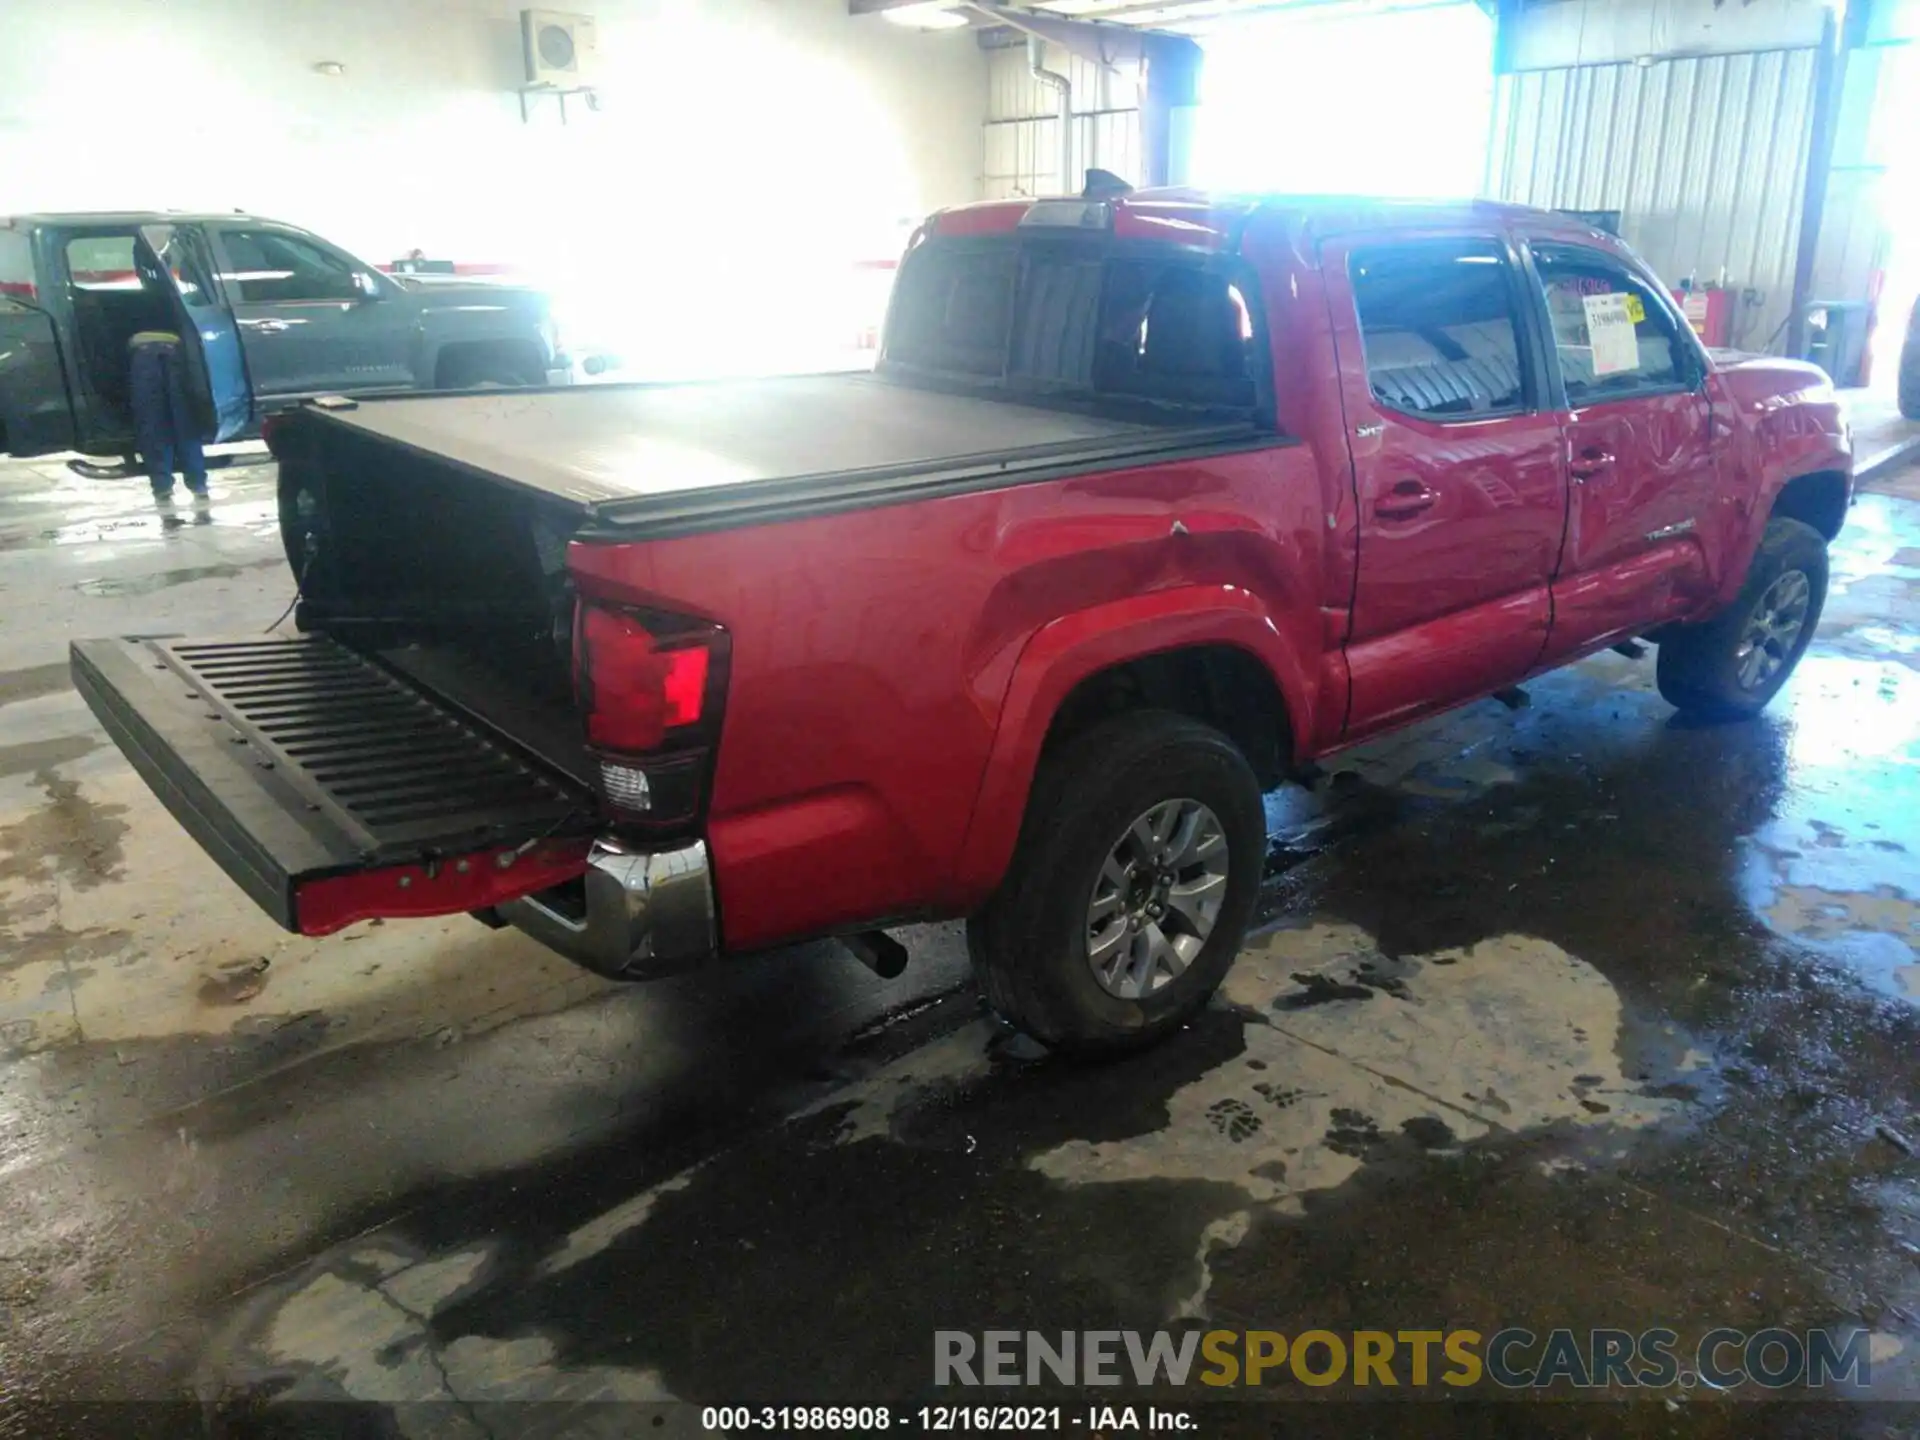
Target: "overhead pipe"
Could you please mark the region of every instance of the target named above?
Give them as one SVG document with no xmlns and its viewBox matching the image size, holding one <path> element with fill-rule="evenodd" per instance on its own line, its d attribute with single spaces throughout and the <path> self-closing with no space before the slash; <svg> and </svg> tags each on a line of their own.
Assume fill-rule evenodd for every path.
<svg viewBox="0 0 1920 1440">
<path fill-rule="evenodd" d="M 1027 40 L 1029 71 L 1034 80 L 1057 91 L 1059 107 L 1060 140 L 1059 167 L 1061 194 L 1073 194 L 1077 189 L 1072 180 L 1073 153 L 1073 133 L 1072 85 L 1067 75 L 1045 68 L 1046 43 L 1039 35 L 1029 34 Z"/>
<path fill-rule="evenodd" d="M 1057 17 L 1003 6 L 994 0 L 961 0 L 956 7 L 993 26 L 1004 26 L 1021 34 L 1053 43 L 1093 64 L 1115 70 L 1138 63 L 1143 53 L 1143 37 L 1150 32 L 1137 28 L 1097 20 Z"/>
<path fill-rule="evenodd" d="M 1199 100 L 1199 80 L 1204 53 L 1193 37 L 1091 19 L 1054 16 L 1008 7 L 995 0 L 956 0 L 956 7 L 988 23 L 1010 27 L 1027 38 L 1031 74 L 1040 82 L 1059 88 L 1062 98 L 1062 181 L 1071 194 L 1079 189 L 1073 179 L 1071 100 L 1066 77 L 1044 69 L 1044 45 L 1049 44 L 1113 72 L 1133 77 L 1138 85 L 1142 183 L 1150 186 L 1187 184 L 1190 166 L 1191 122 Z"/>
</svg>

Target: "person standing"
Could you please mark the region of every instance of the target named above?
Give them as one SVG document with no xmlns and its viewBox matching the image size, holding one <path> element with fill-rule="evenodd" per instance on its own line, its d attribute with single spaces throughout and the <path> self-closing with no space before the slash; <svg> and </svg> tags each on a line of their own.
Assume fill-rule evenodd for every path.
<svg viewBox="0 0 1920 1440">
<path fill-rule="evenodd" d="M 129 394 L 137 447 L 151 485 L 156 505 L 171 506 L 176 466 L 182 474 L 197 506 L 208 499 L 208 469 L 198 428 L 188 403 L 179 334 L 171 329 L 150 328 L 137 331 L 130 338 Z"/>
</svg>

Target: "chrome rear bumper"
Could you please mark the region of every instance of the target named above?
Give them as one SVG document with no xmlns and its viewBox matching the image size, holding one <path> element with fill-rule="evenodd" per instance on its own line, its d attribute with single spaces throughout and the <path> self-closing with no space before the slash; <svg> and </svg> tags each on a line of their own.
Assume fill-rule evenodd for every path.
<svg viewBox="0 0 1920 1440">
<path fill-rule="evenodd" d="M 547 891 L 499 905 L 498 917 L 585 967 L 612 978 L 628 980 L 649 979 L 691 967 L 711 958 L 717 950 L 716 912 L 708 852 L 702 840 L 671 851 L 642 851 L 611 840 L 594 841 L 584 878 L 584 897 Z"/>
</svg>

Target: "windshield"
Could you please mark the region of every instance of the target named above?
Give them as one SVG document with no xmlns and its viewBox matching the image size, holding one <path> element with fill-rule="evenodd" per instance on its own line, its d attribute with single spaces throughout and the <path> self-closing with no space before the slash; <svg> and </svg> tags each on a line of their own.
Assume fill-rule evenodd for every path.
<svg viewBox="0 0 1920 1440">
<path fill-rule="evenodd" d="M 1123 397 L 1183 405 L 1251 411 L 1257 403 L 1258 354 L 1252 305 L 1237 273 L 1214 257 L 1125 249 L 1105 241 L 1008 237 L 927 242 L 907 256 L 895 291 L 881 357 L 881 367 L 933 375 L 1030 395 Z"/>
</svg>

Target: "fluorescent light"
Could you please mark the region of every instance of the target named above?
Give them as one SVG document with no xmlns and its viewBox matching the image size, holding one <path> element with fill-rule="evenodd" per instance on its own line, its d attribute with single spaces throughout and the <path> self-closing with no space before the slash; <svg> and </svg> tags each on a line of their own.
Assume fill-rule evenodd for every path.
<svg viewBox="0 0 1920 1440">
<path fill-rule="evenodd" d="M 965 14 L 951 9 L 939 0 L 923 0 L 923 2 L 890 8 L 881 12 L 888 21 L 907 27 L 928 30 L 950 29 L 964 27 L 969 23 Z"/>
</svg>

